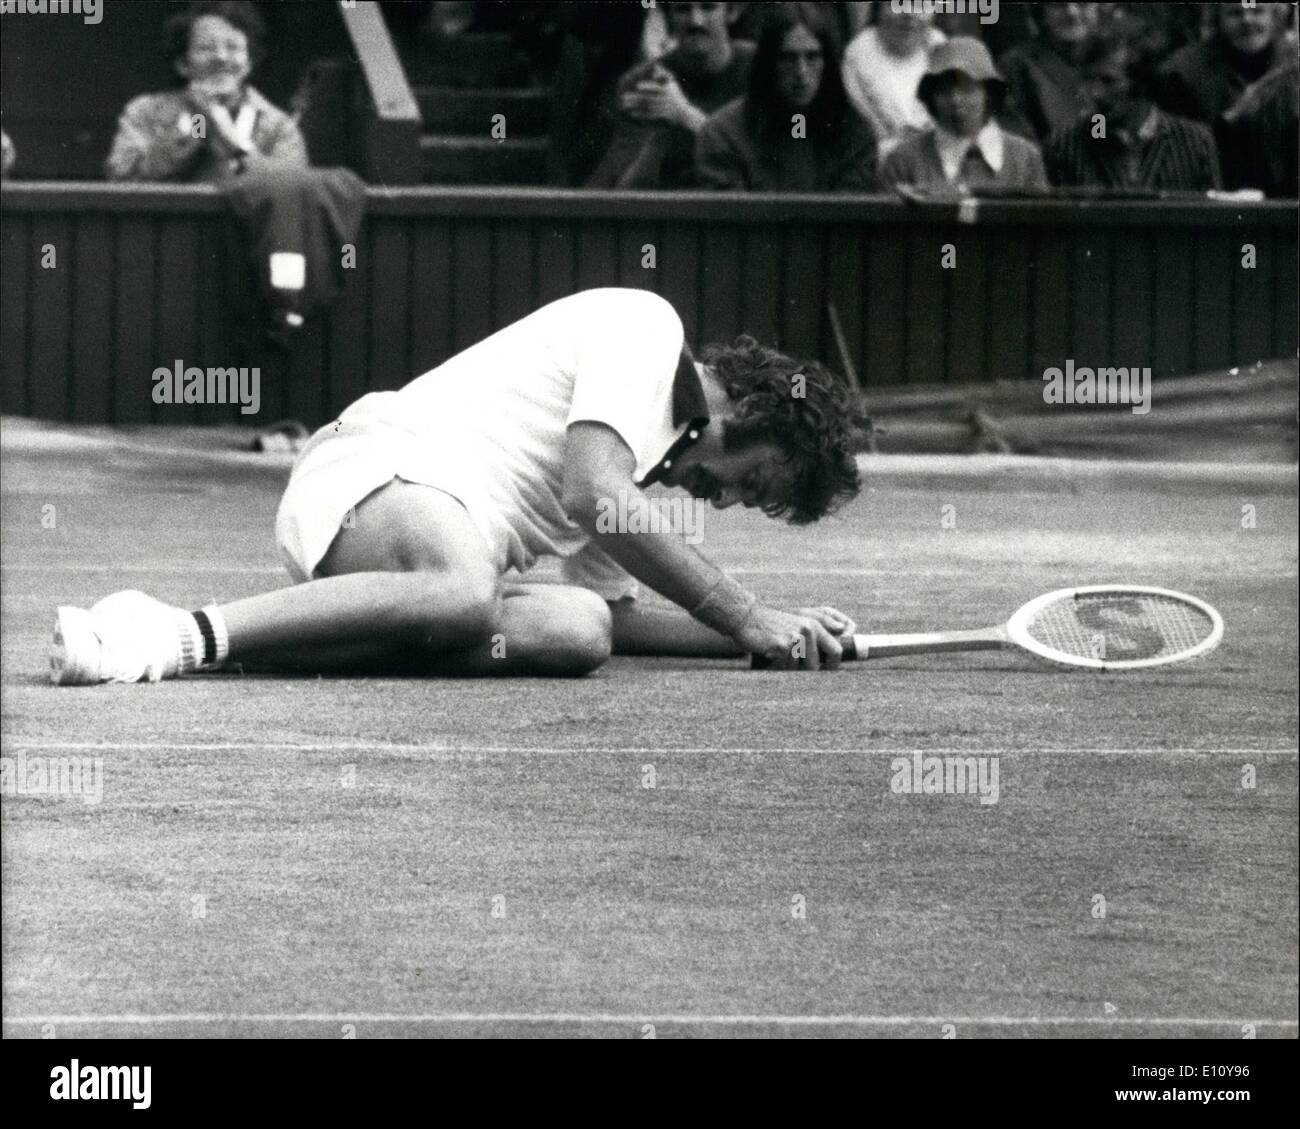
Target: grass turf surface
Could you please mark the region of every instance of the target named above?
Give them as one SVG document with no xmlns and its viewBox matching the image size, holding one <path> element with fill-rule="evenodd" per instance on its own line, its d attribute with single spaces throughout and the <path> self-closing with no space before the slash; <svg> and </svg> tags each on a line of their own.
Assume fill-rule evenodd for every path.
<svg viewBox="0 0 1300 1129">
<path fill-rule="evenodd" d="M 96 441 L 83 446 L 7 444 L 3 468 L 3 734 L 6 755 L 102 757 L 103 802 L 18 794 L 3 797 L 5 1035 L 228 1035 L 467 1035 L 665 1036 L 806 1035 L 975 1036 L 1226 1036 L 1295 1037 L 1297 1008 L 1297 612 L 1295 492 L 1034 480 L 877 478 L 844 515 L 801 532 L 746 514 L 708 514 L 703 550 L 773 603 L 836 603 L 879 632 L 989 626 L 1037 593 L 1072 583 L 1150 582 L 1199 594 L 1222 610 L 1228 631 L 1218 652 L 1190 666 L 1115 676 L 1058 673 L 1011 654 L 936 656 L 856 664 L 832 675 L 753 674 L 738 663 L 616 659 L 587 680 L 439 681 L 208 676 L 152 686 L 50 688 L 44 674 L 52 607 L 131 586 L 191 607 L 284 584 L 270 533 L 283 472 L 251 462 L 194 461 Z M 1000 800 L 892 794 L 890 760 L 916 750 L 998 756 Z M 941 528 L 942 506 L 953 505 L 956 529 Z M 1256 528 L 1241 528 L 1245 503 L 1255 506 Z"/>
</svg>

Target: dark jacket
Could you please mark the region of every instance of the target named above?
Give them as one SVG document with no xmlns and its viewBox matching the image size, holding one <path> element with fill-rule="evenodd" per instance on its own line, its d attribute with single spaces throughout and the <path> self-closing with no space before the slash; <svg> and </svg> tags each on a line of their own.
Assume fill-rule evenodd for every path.
<svg viewBox="0 0 1300 1129">
<path fill-rule="evenodd" d="M 1247 60 L 1237 56 L 1220 36 L 1207 41 L 1189 45 L 1174 53 L 1158 71 L 1154 96 L 1157 103 L 1169 113 L 1209 123 L 1227 111 L 1251 83 L 1259 79 L 1271 69 L 1283 65 L 1294 57 L 1295 47 L 1281 35 L 1271 51 L 1256 59 Z"/>
<path fill-rule="evenodd" d="M 1034 39 L 1010 49 L 1000 60 L 1000 69 L 1008 84 L 1008 98 L 998 118 L 1008 129 L 1040 144 L 1057 132 L 1068 127 L 1089 108 L 1089 100 L 1082 87 L 1079 70 L 1042 39 Z"/>
<path fill-rule="evenodd" d="M 1300 133 L 1300 65 L 1293 57 L 1287 66 L 1277 69 L 1250 87 L 1220 123 L 1220 140 L 1225 182 L 1229 188 L 1256 187 L 1272 197 L 1296 198 L 1297 193 L 1298 137 Z"/>
<path fill-rule="evenodd" d="M 813 134 L 815 123 L 808 122 L 809 137 L 793 138 L 790 129 L 763 139 L 755 135 L 746 118 L 747 98 L 737 98 L 710 117 L 696 138 L 696 175 L 700 184 L 714 189 L 783 192 L 870 191 L 874 188 L 877 145 L 873 130 L 850 108 L 846 110 L 843 127 L 829 143 L 819 143 Z"/>
<path fill-rule="evenodd" d="M 618 111 L 618 98 L 652 74 L 656 66 L 661 66 L 673 74 L 688 99 L 704 113 L 711 113 L 746 91 L 755 47 L 751 42 L 741 40 L 732 42 L 732 59 L 724 70 L 712 75 L 695 75 L 682 70 L 677 53 L 672 51 L 656 62 L 647 62 L 631 69 L 620 80 L 615 91 L 612 112 L 618 116 L 618 123 L 608 150 L 586 183 L 588 187 L 663 188 L 690 186 L 694 181 L 694 136 L 687 130 L 674 126 L 636 121 Z"/>
<path fill-rule="evenodd" d="M 366 201 L 364 183 L 350 170 L 339 168 L 322 169 L 267 165 L 252 173 L 230 179 L 222 185 L 229 206 L 242 222 L 251 248 L 263 296 L 272 304 L 283 306 L 305 316 L 333 302 L 348 274 L 342 265 L 341 247 L 358 242 Z M 305 276 L 301 291 L 279 291 L 271 284 L 271 256 L 285 253 L 303 256 Z"/>
<path fill-rule="evenodd" d="M 1148 136 L 1137 138 L 1131 147 L 1112 134 L 1103 139 L 1094 138 L 1092 121 L 1085 117 L 1052 138 L 1043 153 L 1052 185 L 1185 191 L 1206 191 L 1222 187 L 1215 140 L 1208 126 L 1155 109 Z"/>
</svg>

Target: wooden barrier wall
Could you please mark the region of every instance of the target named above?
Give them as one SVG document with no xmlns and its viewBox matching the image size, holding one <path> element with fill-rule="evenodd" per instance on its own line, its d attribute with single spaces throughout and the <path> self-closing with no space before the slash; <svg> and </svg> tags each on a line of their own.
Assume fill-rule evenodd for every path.
<svg viewBox="0 0 1300 1129">
<path fill-rule="evenodd" d="M 834 302 L 859 373 L 868 386 L 1041 377 L 1043 369 L 1073 358 L 1078 365 L 1149 365 L 1158 377 L 1294 354 L 1297 346 L 1296 203 L 1006 201 L 982 203 L 971 222 L 959 222 L 954 206 L 914 206 L 890 199 L 420 188 L 372 190 L 355 268 L 331 313 L 305 329 L 286 367 L 254 343 L 249 269 L 219 195 L 211 188 L 15 183 L 0 189 L 0 409 L 7 413 L 90 422 L 266 422 L 289 415 L 318 425 L 368 390 L 393 387 L 544 302 L 586 287 L 618 285 L 649 287 L 674 301 L 694 345 L 744 332 L 838 366 L 826 305 Z M 236 408 L 154 405 L 152 371 L 177 361 L 201 367 L 262 364 L 264 405 L 256 418 L 240 417 Z M 955 270 L 940 264 L 946 243 L 956 252 Z M 1254 246 L 1255 268 L 1242 267 L 1245 243 Z"/>
</svg>

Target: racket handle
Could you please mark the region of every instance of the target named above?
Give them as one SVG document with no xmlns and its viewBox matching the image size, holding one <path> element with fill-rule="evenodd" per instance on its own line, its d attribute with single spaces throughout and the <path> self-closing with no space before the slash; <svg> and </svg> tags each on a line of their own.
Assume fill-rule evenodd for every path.
<svg viewBox="0 0 1300 1129">
<path fill-rule="evenodd" d="M 856 660 L 859 656 L 856 641 L 857 637 L 852 635 L 840 636 L 842 651 L 842 661 L 849 661 Z M 763 655 L 751 654 L 751 669 L 758 670 L 772 669 L 773 664 L 772 660 Z"/>
</svg>

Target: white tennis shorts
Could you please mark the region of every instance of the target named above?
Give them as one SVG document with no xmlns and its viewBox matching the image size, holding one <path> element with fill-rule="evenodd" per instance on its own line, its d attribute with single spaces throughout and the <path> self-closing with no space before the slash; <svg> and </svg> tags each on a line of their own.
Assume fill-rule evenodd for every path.
<svg viewBox="0 0 1300 1129">
<path fill-rule="evenodd" d="M 479 530 L 500 574 L 507 568 L 508 543 L 499 522 L 493 520 L 495 507 L 473 482 L 462 461 L 433 449 L 427 440 L 418 443 L 410 432 L 369 422 L 335 421 L 313 435 L 297 459 L 277 514 L 275 537 L 286 567 L 296 584 L 313 578 L 317 567 L 355 506 L 395 478 L 440 489 L 460 501 Z"/>
</svg>

